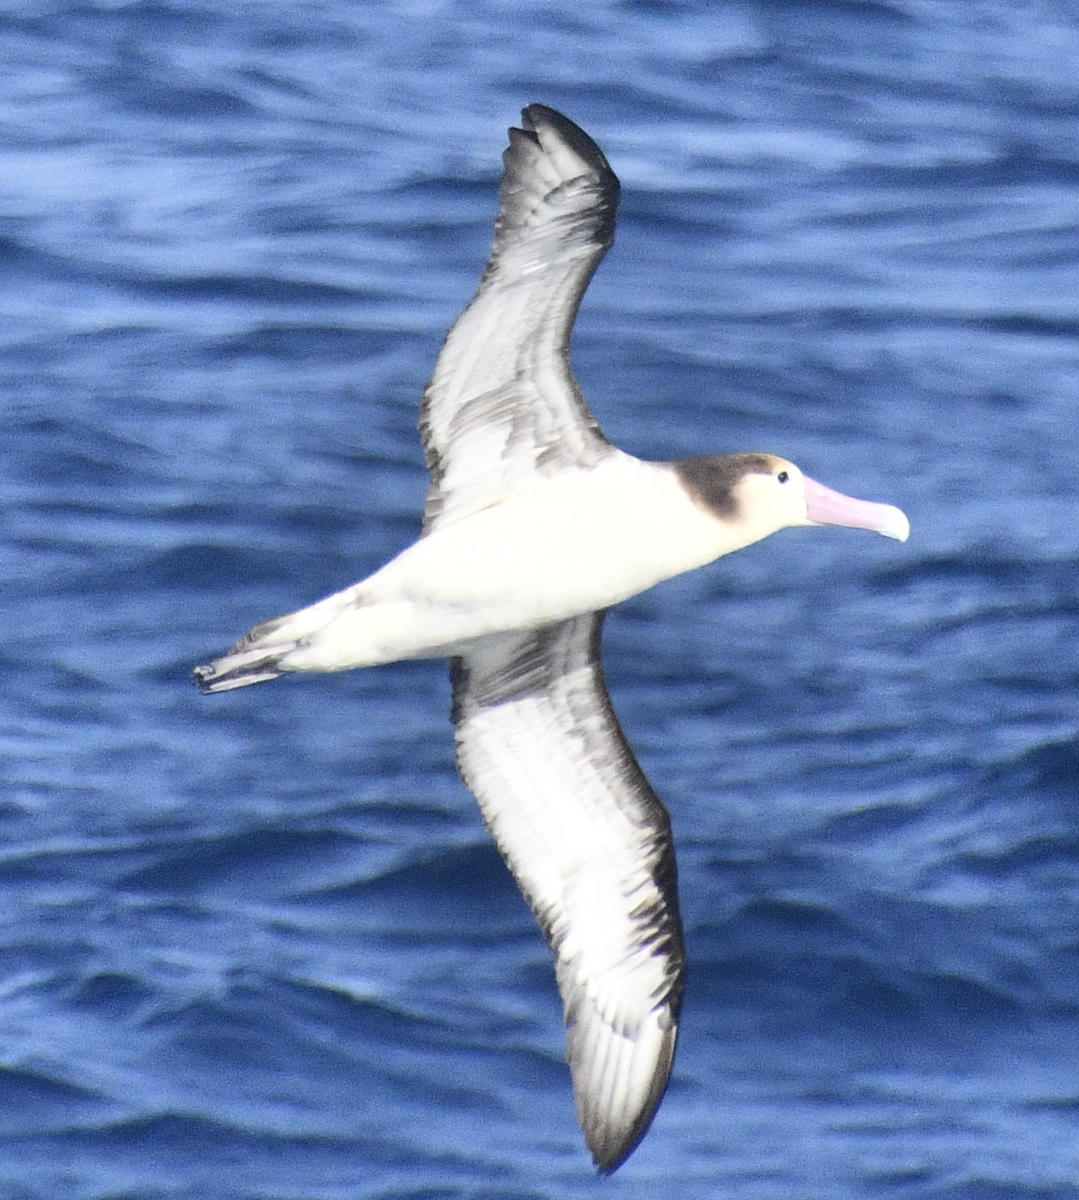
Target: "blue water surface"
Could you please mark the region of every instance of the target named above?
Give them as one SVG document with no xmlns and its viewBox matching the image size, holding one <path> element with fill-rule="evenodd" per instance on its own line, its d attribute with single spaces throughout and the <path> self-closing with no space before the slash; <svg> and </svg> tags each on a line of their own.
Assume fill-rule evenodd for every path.
<svg viewBox="0 0 1079 1200">
<path fill-rule="evenodd" d="M 682 0 L 418 0 L 379 4 L 342 0 L 3 0 L 0 4 L 0 461 L 3 636 L 0 645 L 0 1199 L 5 1200 L 576 1200 L 601 1194 L 626 1200 L 1075 1200 L 1079 1183 L 1079 12 L 1059 0 Z M 757 448 L 788 456 L 833 488 L 902 505 L 915 527 L 907 546 L 847 530 L 793 530 L 624 604 L 607 621 L 607 673 L 629 737 L 673 815 L 691 966 L 674 1080 L 649 1136 L 612 1181 L 596 1180 L 576 1125 L 548 951 L 454 771 L 445 663 L 413 663 L 200 697 L 188 673 L 256 623 L 357 581 L 416 536 L 426 482 L 415 420 L 445 330 L 474 291 L 489 244 L 506 128 L 532 100 L 561 108 L 598 138 L 624 183 L 619 239 L 584 302 L 574 348 L 579 378 L 611 440 L 648 459 Z"/>
</svg>

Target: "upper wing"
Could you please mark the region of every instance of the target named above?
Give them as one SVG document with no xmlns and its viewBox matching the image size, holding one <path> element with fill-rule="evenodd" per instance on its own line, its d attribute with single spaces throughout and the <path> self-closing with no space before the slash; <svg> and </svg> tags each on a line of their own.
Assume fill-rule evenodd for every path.
<svg viewBox="0 0 1079 1200">
<path fill-rule="evenodd" d="M 496 635 L 478 642 L 453 664 L 457 756 L 462 777 L 478 798 L 485 819 L 553 949 L 568 1029 L 567 1042 L 580 1123 L 599 1169 L 611 1172 L 629 1155 L 647 1129 L 665 1089 L 674 1054 L 685 962 L 677 899 L 675 863 L 668 815 L 634 758 L 610 704 L 598 655 L 602 614 L 590 614 L 536 631 Z"/>
<path fill-rule="evenodd" d="M 609 448 L 581 394 L 569 364 L 569 339 L 579 304 L 593 272 L 613 240 L 619 183 L 600 150 L 583 131 L 556 111 L 536 103 L 523 110 L 522 129 L 510 128 L 492 252 L 475 298 L 450 331 L 423 400 L 420 427 L 432 480 L 425 513 L 425 530 L 490 504 L 524 480 L 574 464 L 590 466 Z"/>
</svg>

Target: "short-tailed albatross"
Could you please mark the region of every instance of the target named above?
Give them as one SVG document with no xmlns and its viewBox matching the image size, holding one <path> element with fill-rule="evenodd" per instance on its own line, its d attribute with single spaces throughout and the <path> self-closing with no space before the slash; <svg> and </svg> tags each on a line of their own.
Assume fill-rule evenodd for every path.
<svg viewBox="0 0 1079 1200">
<path fill-rule="evenodd" d="M 420 539 L 367 579 L 306 608 L 258 625 L 222 657 L 194 672 L 203 690 L 214 693 L 300 672 L 331 672 L 420 657 L 451 657 L 457 765 L 553 951 L 566 1020 L 568 1053 L 580 1124 L 598 1169 L 610 1173 L 631 1153 L 651 1123 L 667 1084 L 675 1048 L 685 965 L 670 818 L 633 756 L 608 698 L 600 657 L 600 629 L 607 607 L 787 527 L 830 524 L 864 528 L 905 541 L 910 524 L 898 508 L 850 499 L 809 479 L 792 463 L 767 453 L 724 454 L 667 463 L 642 461 L 607 442 L 579 390 L 569 363 L 570 335 L 581 297 L 614 235 L 619 183 L 602 152 L 580 128 L 550 108 L 534 103 L 509 133 L 493 247 L 476 296 L 451 329 L 422 401 L 420 428 L 431 478 Z"/>
</svg>

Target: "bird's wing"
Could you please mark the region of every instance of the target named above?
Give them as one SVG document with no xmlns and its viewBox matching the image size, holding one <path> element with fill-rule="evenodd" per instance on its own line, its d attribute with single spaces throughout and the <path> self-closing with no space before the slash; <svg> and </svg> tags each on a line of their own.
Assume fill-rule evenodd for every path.
<svg viewBox="0 0 1079 1200">
<path fill-rule="evenodd" d="M 581 1127 L 596 1163 L 604 1172 L 617 1168 L 645 1134 L 665 1089 L 674 1054 L 685 961 L 676 887 L 676 870 L 668 815 L 633 756 L 609 700 L 599 656 L 602 613 L 581 616 L 536 631 L 496 635 L 479 641 L 453 662 L 454 704 L 458 763 L 462 777 L 478 799 L 487 824 L 539 922 L 556 959 L 557 977 L 565 1008 L 568 1053 Z"/>
<path fill-rule="evenodd" d="M 537 104 L 523 110 L 522 129 L 510 128 L 492 252 L 475 298 L 450 331 L 423 400 L 420 427 L 432 480 L 425 511 L 425 531 L 486 506 L 523 484 L 571 465 L 590 466 L 610 450 L 574 379 L 569 360 L 569 339 L 579 304 L 593 272 L 613 240 L 619 184 L 601 151 L 581 129 L 555 111 Z"/>
</svg>

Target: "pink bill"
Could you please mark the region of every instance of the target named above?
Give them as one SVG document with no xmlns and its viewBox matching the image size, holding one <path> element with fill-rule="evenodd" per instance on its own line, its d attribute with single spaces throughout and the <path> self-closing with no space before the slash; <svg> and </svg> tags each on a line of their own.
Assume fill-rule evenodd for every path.
<svg viewBox="0 0 1079 1200">
<path fill-rule="evenodd" d="M 910 532 L 909 520 L 901 510 L 893 506 L 855 499 L 832 490 L 805 476 L 805 493 L 808 519 L 815 524 L 843 526 L 871 530 L 900 541 L 906 541 Z"/>
</svg>

